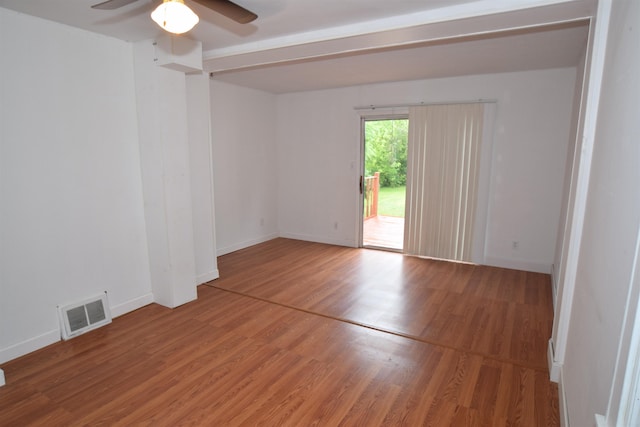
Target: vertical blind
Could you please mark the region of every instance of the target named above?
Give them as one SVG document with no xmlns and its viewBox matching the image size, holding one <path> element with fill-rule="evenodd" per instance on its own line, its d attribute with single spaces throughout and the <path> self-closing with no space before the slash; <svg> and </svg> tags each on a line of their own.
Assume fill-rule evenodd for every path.
<svg viewBox="0 0 640 427">
<path fill-rule="evenodd" d="M 472 261 L 471 253 L 477 197 L 479 164 L 484 108 L 482 103 L 468 104 L 436 105 L 409 107 L 409 140 L 408 144 L 406 201 L 404 249 L 407 254 L 465 261 Z"/>
</svg>

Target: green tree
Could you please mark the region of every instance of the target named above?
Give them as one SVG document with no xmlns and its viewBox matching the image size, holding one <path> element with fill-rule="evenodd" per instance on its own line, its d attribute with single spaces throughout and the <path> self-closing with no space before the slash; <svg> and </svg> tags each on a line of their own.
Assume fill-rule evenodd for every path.
<svg viewBox="0 0 640 427">
<path fill-rule="evenodd" d="M 393 187 L 406 185 L 407 148 L 408 130 L 408 119 L 388 119 L 384 120 L 365 120 L 365 172 L 368 177 L 380 171 L 380 187 Z"/>
</svg>

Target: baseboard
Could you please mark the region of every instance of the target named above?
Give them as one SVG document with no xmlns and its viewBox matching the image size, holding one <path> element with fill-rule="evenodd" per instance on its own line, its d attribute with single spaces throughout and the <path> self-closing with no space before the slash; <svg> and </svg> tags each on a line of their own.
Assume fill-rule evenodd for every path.
<svg viewBox="0 0 640 427">
<path fill-rule="evenodd" d="M 113 318 L 118 317 L 125 314 L 138 309 L 152 303 L 154 300 L 153 294 L 149 293 L 133 299 L 121 304 L 111 307 L 111 314 Z"/>
<path fill-rule="evenodd" d="M 38 336 L 13 345 L 4 349 L 0 350 L 0 363 L 4 363 L 52 344 L 61 340 L 60 330 L 56 328 L 56 329 L 45 333 Z"/>
<path fill-rule="evenodd" d="M 496 257 L 486 256 L 485 261 L 486 265 L 491 266 L 510 269 L 540 273 L 549 274 L 551 273 L 551 266 L 552 265 L 548 264 L 518 260 L 508 259 Z"/>
<path fill-rule="evenodd" d="M 252 246 L 280 237 L 296 240 L 327 244 L 340 246 L 353 247 L 358 247 L 352 240 L 338 239 L 334 239 L 308 235 L 304 235 L 292 233 L 281 233 L 279 234 L 271 234 L 255 239 L 247 241 L 221 248 L 217 248 L 216 252 L 218 256 L 225 255 Z"/>
<path fill-rule="evenodd" d="M 295 234 L 296 233 L 281 233 L 279 237 L 310 242 L 332 245 L 348 247 L 356 247 L 358 246 L 354 241 L 346 239 L 335 239 L 316 236 Z"/>
<path fill-rule="evenodd" d="M 1 368 L 0 370 L 0 387 L 4 386 L 6 384 L 4 372 Z"/>
<path fill-rule="evenodd" d="M 548 361 L 549 377 L 552 382 L 558 383 L 560 379 L 561 365 L 555 361 L 554 349 L 553 340 L 549 338 L 548 345 L 548 350 L 547 355 Z"/>
<path fill-rule="evenodd" d="M 0 363 L 4 363 L 22 356 L 57 342 L 61 339 L 60 329 L 55 329 L 4 349 L 0 350 Z M 113 318 L 117 317 L 145 306 L 154 302 L 153 294 L 149 293 L 123 303 L 111 307 L 111 314 Z"/>
<path fill-rule="evenodd" d="M 277 238 L 280 236 L 276 233 L 266 235 L 258 238 L 246 241 L 236 244 L 216 249 L 216 254 L 219 256 L 225 255 L 245 248 Z"/>
<path fill-rule="evenodd" d="M 214 280 L 219 278 L 219 271 L 220 270 L 216 269 L 215 270 L 198 276 L 196 278 L 196 284 L 198 285 L 206 283 Z"/>
<path fill-rule="evenodd" d="M 560 370 L 560 378 L 558 384 L 559 400 L 559 404 L 560 426 L 563 427 L 570 427 L 569 414 L 566 400 L 566 396 L 563 384 L 564 383 L 563 378 L 562 370 Z"/>
</svg>

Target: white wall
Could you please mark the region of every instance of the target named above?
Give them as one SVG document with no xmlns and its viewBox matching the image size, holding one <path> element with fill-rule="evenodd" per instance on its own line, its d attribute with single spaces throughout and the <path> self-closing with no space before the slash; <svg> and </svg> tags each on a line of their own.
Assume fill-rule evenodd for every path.
<svg viewBox="0 0 640 427">
<path fill-rule="evenodd" d="M 220 255 L 267 240 L 277 237 L 277 212 L 276 129 L 276 118 L 275 95 L 215 81 L 211 81 L 211 114 L 216 230 L 217 253 Z"/>
<path fill-rule="evenodd" d="M 553 281 L 554 303 L 557 307 L 559 300 L 562 296 L 560 278 L 564 275 L 566 267 L 566 251 L 568 239 L 571 232 L 571 223 L 575 201 L 575 196 L 583 134 L 582 130 L 584 123 L 584 109 L 586 105 L 586 96 L 583 96 L 583 85 L 588 78 L 585 74 L 587 57 L 585 52 L 576 68 L 577 72 L 573 103 L 570 133 L 567 150 L 559 226 L 556 243 L 552 277 Z"/>
<path fill-rule="evenodd" d="M 640 195 L 637 190 L 640 179 L 640 145 L 637 140 L 640 133 L 640 108 L 638 102 L 640 95 L 640 52 L 638 48 L 638 24 L 640 20 L 640 3 L 634 0 L 612 1 L 611 17 L 595 138 L 585 218 L 567 344 L 567 349 L 562 374 L 562 384 L 565 391 L 571 426 L 594 426 L 594 413 L 606 414 L 608 425 L 615 425 L 617 408 L 620 398 L 620 387 L 628 360 L 629 332 L 622 329 L 624 321 L 632 323 L 636 315 L 640 283 L 633 279 L 639 268 L 636 250 L 640 242 Z"/>
<path fill-rule="evenodd" d="M 217 278 L 210 143 L 208 75 L 192 75 L 156 66 L 153 40 L 132 44 L 0 9 L 0 102 L 0 333 L 0 364 L 60 339 L 56 306 L 75 301 L 107 291 L 114 317 L 154 301 L 172 308 L 196 298 L 196 284 Z"/>
<path fill-rule="evenodd" d="M 151 302 L 151 287 L 145 230 L 132 55 L 132 47 L 127 43 L 8 11 L 0 8 L 0 252 L 0 363 L 58 340 L 59 336 L 56 306 L 99 293 L 106 290 L 115 316 Z"/>
<path fill-rule="evenodd" d="M 175 307 L 197 298 L 196 283 L 193 216 L 190 171 L 190 154 L 187 112 L 186 80 L 185 73 L 157 66 L 154 61 L 155 51 L 152 39 L 135 43 L 133 51 L 140 152 L 146 228 L 148 241 L 150 270 L 154 301 L 169 307 Z"/>
<path fill-rule="evenodd" d="M 201 284 L 220 277 L 217 265 L 214 205 L 213 178 L 211 140 L 209 78 L 206 73 L 186 74 L 187 121 L 189 141 L 193 226 L 196 283 Z"/>
<path fill-rule="evenodd" d="M 358 204 L 357 200 L 360 154 L 359 121 L 355 106 L 378 104 L 426 103 L 483 99 L 497 99 L 497 104 L 486 243 L 485 262 L 494 265 L 550 273 L 558 228 L 567 148 L 569 137 L 576 70 L 562 69 L 402 82 L 280 95 L 277 100 L 278 137 L 279 231 L 282 236 L 353 246 L 357 245 Z M 517 250 L 512 249 L 513 240 L 520 242 Z"/>
<path fill-rule="evenodd" d="M 360 119 L 353 107 L 358 105 L 360 89 L 356 87 L 290 94 L 278 96 L 278 161 L 277 166 L 279 187 L 278 204 L 280 234 L 286 237 L 356 247 L 360 166 L 359 156 L 360 148 Z"/>
</svg>

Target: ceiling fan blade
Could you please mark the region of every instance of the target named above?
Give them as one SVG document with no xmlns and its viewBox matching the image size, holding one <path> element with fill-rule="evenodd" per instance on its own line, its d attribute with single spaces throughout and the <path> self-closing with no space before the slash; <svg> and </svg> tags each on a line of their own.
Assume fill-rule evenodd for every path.
<svg viewBox="0 0 640 427">
<path fill-rule="evenodd" d="M 111 10 L 119 8 L 134 2 L 138 0 L 108 0 L 91 6 L 91 8 L 105 10 Z"/>
<path fill-rule="evenodd" d="M 244 24 L 251 22 L 257 18 L 256 14 L 228 0 L 192 0 L 195 2 L 215 11 L 239 23 Z M 111 0 L 116 1 L 118 0 Z"/>
</svg>

